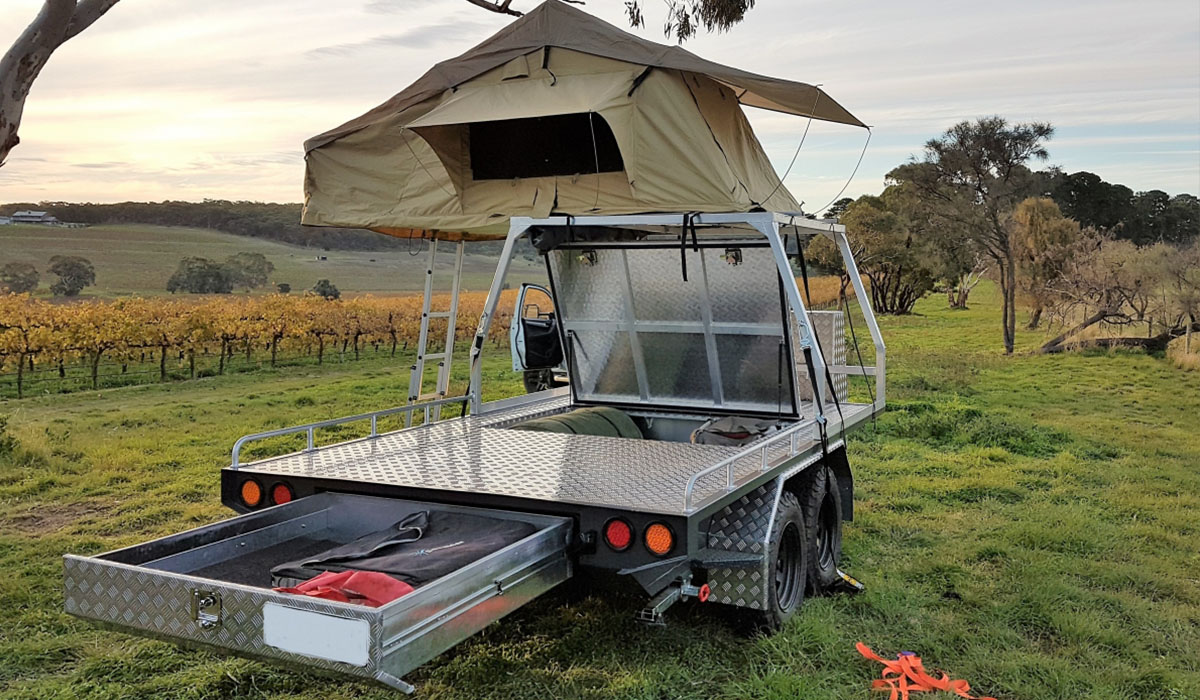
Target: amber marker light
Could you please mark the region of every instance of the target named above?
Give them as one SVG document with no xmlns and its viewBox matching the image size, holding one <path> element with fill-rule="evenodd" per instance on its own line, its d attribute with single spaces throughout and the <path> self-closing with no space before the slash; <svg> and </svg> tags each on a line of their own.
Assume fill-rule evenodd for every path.
<svg viewBox="0 0 1200 700">
<path fill-rule="evenodd" d="M 263 498 L 263 490 L 261 485 L 253 479 L 248 479 L 242 482 L 240 489 L 240 497 L 242 502 L 247 506 L 253 508 L 262 504 Z"/>
<path fill-rule="evenodd" d="M 674 544 L 674 535 L 668 526 L 662 523 L 653 523 L 646 530 L 644 538 L 646 548 L 652 553 L 659 556 L 663 556 L 670 552 Z"/>
</svg>

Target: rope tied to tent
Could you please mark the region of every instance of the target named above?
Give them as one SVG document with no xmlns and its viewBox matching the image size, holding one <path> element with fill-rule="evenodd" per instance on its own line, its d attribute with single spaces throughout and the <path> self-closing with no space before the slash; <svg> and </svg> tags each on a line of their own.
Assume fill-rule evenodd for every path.
<svg viewBox="0 0 1200 700">
<path fill-rule="evenodd" d="M 836 202 L 846 190 L 853 180 L 863 160 L 872 136 L 872 129 L 868 125 L 867 130 L 867 135 L 861 152 L 857 162 L 848 179 L 839 192 L 828 203 L 821 207 L 814 210 L 816 212 L 821 212 Z"/>
<path fill-rule="evenodd" d="M 784 181 L 791 171 L 796 161 L 808 134 L 813 120 L 817 104 L 821 96 L 820 83 L 814 86 L 816 93 L 801 139 L 785 172 L 775 187 L 763 200 L 764 205 L 783 185 Z"/>
</svg>

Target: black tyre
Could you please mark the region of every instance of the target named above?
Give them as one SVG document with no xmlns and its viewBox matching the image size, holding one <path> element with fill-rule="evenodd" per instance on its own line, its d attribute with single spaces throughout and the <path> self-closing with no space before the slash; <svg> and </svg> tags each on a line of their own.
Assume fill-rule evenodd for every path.
<svg viewBox="0 0 1200 700">
<path fill-rule="evenodd" d="M 778 631 L 803 604 L 808 573 L 808 553 L 805 521 L 800 502 L 792 492 L 786 491 L 780 497 L 774 525 L 768 545 L 767 610 L 749 612 L 749 620 L 752 624 L 752 631 L 759 633 L 772 633 Z"/>
<path fill-rule="evenodd" d="M 837 479 L 833 471 L 822 465 L 813 468 L 811 476 L 805 481 L 799 494 L 808 535 L 808 579 L 807 590 L 809 594 L 823 594 L 839 579 L 838 570 L 841 559 L 842 527 L 842 507 Z"/>
<path fill-rule="evenodd" d="M 553 370 L 549 369 L 540 369 L 538 370 L 527 370 L 524 372 L 523 379 L 524 386 L 527 393 L 533 393 L 550 389 L 554 386 Z"/>
</svg>

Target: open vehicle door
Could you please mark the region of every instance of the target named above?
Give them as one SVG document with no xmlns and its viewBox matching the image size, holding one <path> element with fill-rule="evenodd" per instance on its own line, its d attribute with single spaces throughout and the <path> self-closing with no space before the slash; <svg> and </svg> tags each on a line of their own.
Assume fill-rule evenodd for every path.
<svg viewBox="0 0 1200 700">
<path fill-rule="evenodd" d="M 566 371 L 563 365 L 564 355 L 552 296 L 547 288 L 531 283 L 524 283 L 519 290 L 510 330 L 510 344 L 513 370 L 524 372 L 524 382 L 528 393 L 545 390 L 566 384 Z"/>
</svg>

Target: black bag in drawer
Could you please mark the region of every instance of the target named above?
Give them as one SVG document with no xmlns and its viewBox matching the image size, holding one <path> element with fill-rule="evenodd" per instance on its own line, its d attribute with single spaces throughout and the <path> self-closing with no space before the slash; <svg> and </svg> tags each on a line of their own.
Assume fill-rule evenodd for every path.
<svg viewBox="0 0 1200 700">
<path fill-rule="evenodd" d="M 373 571 L 385 573 L 416 587 L 437 579 L 533 534 L 537 530 L 533 525 L 520 521 L 443 511 L 419 511 L 386 529 L 362 537 L 348 544 L 333 548 L 308 558 L 279 565 L 272 569 L 273 586 L 290 588 L 325 571 L 341 572 L 348 570 Z"/>
</svg>

